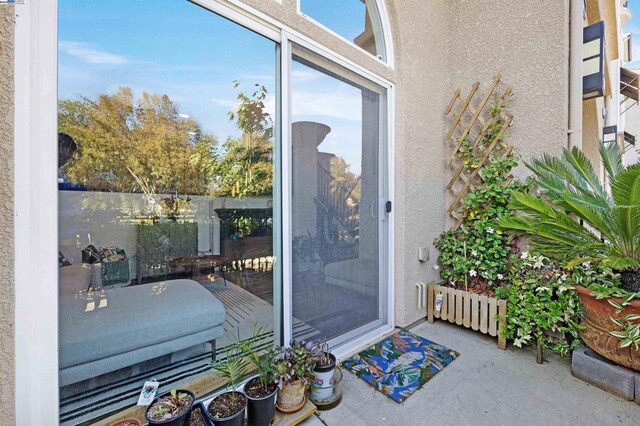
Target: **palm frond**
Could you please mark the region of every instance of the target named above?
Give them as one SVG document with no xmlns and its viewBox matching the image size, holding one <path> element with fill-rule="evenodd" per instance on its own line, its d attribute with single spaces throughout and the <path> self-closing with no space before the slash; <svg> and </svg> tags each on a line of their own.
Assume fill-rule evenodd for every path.
<svg viewBox="0 0 640 426">
<path fill-rule="evenodd" d="M 599 147 L 600 155 L 602 159 L 603 165 L 609 177 L 610 183 L 611 183 L 615 180 L 617 176 L 624 168 L 622 158 L 622 153 L 617 143 L 607 144 L 601 143 Z"/>
</svg>

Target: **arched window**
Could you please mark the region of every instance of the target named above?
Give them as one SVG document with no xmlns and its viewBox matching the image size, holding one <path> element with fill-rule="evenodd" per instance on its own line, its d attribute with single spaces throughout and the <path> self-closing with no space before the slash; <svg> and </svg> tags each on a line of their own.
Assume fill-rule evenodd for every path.
<svg viewBox="0 0 640 426">
<path fill-rule="evenodd" d="M 367 52 L 386 62 L 389 56 L 387 47 L 383 22 L 387 18 L 383 16 L 376 0 L 299 0 L 299 9 L 302 14 L 341 36 Z"/>
</svg>

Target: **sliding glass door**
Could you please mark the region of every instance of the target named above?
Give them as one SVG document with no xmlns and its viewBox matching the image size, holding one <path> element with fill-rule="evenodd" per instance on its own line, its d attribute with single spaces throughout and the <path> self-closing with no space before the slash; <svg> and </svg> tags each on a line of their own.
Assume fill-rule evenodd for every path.
<svg viewBox="0 0 640 426">
<path fill-rule="evenodd" d="M 212 361 L 225 359 L 229 345 L 251 337 L 256 323 L 265 327 L 259 341 L 263 347 L 281 343 L 281 276 L 275 261 L 281 237 L 279 179 L 279 44 L 185 0 L 105 0 L 101 1 L 59 0 L 59 101 L 58 118 L 59 352 L 60 424 L 81 424 L 135 403 L 146 380 L 158 380 L 161 392 L 183 386 L 211 391 Z"/>
<path fill-rule="evenodd" d="M 291 216 L 293 327 L 293 338 L 307 337 L 297 329 L 304 324 L 313 330 L 316 338 L 328 339 L 337 345 L 385 323 L 386 303 L 386 231 L 383 203 L 385 185 L 380 153 L 384 146 L 385 89 L 303 48 L 294 45 L 291 69 L 292 133 L 291 137 L 292 159 L 292 209 Z"/>
</svg>

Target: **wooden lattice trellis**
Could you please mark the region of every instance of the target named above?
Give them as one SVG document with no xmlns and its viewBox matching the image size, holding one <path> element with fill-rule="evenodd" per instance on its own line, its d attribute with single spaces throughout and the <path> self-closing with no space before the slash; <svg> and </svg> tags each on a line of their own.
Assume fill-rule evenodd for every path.
<svg viewBox="0 0 640 426">
<path fill-rule="evenodd" d="M 456 221 L 453 229 L 460 228 L 464 230 L 463 223 L 465 216 L 463 201 L 465 195 L 481 187 L 484 183 L 478 174 L 485 163 L 490 160 L 492 153 L 500 151 L 500 155 L 510 155 L 513 147 L 504 141 L 505 133 L 514 120 L 510 114 L 504 112 L 497 115 L 491 113 L 496 108 L 503 108 L 512 93 L 512 87 L 503 83 L 500 75 L 496 75 L 484 94 L 479 93 L 480 85 L 479 81 L 473 84 L 469 93 L 466 97 L 462 96 L 460 89 L 456 90 L 445 112 L 446 116 L 451 118 L 451 125 L 445 139 L 446 143 L 453 145 L 454 149 L 449 164 L 454 173 L 447 185 L 447 189 L 453 193 L 453 200 L 449 206 L 448 212 Z M 479 159 L 478 163 L 474 169 L 465 168 L 464 160 L 460 158 L 465 138 L 473 143 L 473 148 Z M 502 124 L 489 140 L 483 140 L 485 135 L 489 135 L 489 129 L 502 119 Z"/>
</svg>

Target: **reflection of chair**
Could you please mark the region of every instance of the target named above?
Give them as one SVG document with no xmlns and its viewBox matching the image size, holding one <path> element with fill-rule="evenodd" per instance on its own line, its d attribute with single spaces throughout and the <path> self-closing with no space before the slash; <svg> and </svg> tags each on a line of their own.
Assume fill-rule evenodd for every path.
<svg viewBox="0 0 640 426">
<path fill-rule="evenodd" d="M 329 284 L 350 290 L 366 296 L 377 296 L 379 289 L 379 282 L 378 263 L 372 260 L 356 258 L 332 263 L 327 265 L 324 269 L 325 282 Z"/>
<path fill-rule="evenodd" d="M 198 255 L 198 227 L 196 223 L 186 223 L 169 222 L 165 223 L 157 223 L 150 225 L 137 225 L 137 245 L 136 270 L 138 283 L 163 280 L 176 271 L 170 266 L 170 260 L 174 259 L 194 256 Z"/>
<path fill-rule="evenodd" d="M 175 280 L 113 289 L 87 296 L 61 296 L 59 308 L 60 316 L 59 341 L 60 385 L 65 386 L 188 348 L 210 342 L 215 357 L 215 340 L 224 334 L 225 308 L 219 300 L 198 283 L 190 280 Z"/>
</svg>

